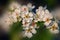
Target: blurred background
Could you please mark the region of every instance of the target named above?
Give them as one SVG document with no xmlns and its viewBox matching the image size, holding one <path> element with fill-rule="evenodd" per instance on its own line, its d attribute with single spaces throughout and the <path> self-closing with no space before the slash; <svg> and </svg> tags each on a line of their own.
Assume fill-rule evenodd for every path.
<svg viewBox="0 0 60 40">
<path fill-rule="evenodd" d="M 60 0 L 14 0 L 20 3 L 20 4 L 27 4 L 27 3 L 31 3 L 37 7 L 34 10 L 37 9 L 39 6 L 42 6 L 45 7 L 46 6 L 49 11 L 54 11 L 55 9 L 56 13 L 52 14 L 55 15 L 57 19 L 60 21 Z M 9 3 L 11 3 L 11 1 L 13 1 L 13 0 L 0 0 L 0 20 L 2 17 L 3 16 L 3 13 L 5 9 L 8 7 Z M 0 40 L 9 40 L 9 37 L 8 37 L 9 35 L 3 30 L 2 25 L 0 24 Z M 54 37 L 54 40 L 60 40 L 60 33 L 56 37 Z M 60 23 L 59 23 L 60 26 Z M 0 23 L 1 23 L 1 22 Z"/>
</svg>

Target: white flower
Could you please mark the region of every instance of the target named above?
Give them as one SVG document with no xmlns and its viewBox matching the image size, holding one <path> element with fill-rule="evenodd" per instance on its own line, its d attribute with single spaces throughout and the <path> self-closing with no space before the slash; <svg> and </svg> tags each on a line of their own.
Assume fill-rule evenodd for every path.
<svg viewBox="0 0 60 40">
<path fill-rule="evenodd" d="M 35 8 L 35 6 L 30 3 L 28 3 L 27 6 L 29 9 L 29 11 L 33 11 L 31 10 Z"/>
<path fill-rule="evenodd" d="M 20 5 L 16 2 L 14 2 L 10 4 L 9 9 L 10 10 L 12 11 L 8 11 L 8 14 L 11 16 L 9 16 L 12 21 L 14 22 L 21 21 L 20 12 L 21 14 L 21 5 Z"/>
<path fill-rule="evenodd" d="M 19 9 L 15 9 L 15 11 L 8 15 L 12 15 L 10 17 L 13 21 L 14 22 L 21 21 L 20 12 L 20 10 Z"/>
<path fill-rule="evenodd" d="M 13 10 L 17 8 L 18 9 L 22 6 L 16 2 L 12 2 L 9 7 L 11 11 L 12 10 Z"/>
<path fill-rule="evenodd" d="M 35 22 L 40 21 L 44 21 L 46 23 L 44 23 L 47 27 L 51 22 L 52 17 L 53 18 L 52 14 L 46 9 L 45 9 L 41 6 L 36 10 L 36 14 L 34 19 L 36 20 L 34 20 Z"/>
<path fill-rule="evenodd" d="M 44 13 L 43 21 L 46 23 L 44 23 L 47 27 L 52 21 L 51 20 L 53 17 L 51 13 L 47 10 L 45 10 L 45 15 Z"/>
<path fill-rule="evenodd" d="M 55 21 L 54 24 L 47 29 L 49 29 L 51 33 L 55 34 L 59 33 L 59 28 L 57 23 Z"/>
<path fill-rule="evenodd" d="M 32 8 L 32 9 L 36 7 L 34 6 L 30 3 L 28 3 L 27 6 L 28 8 Z"/>
<path fill-rule="evenodd" d="M 22 20 L 23 27 L 28 27 L 30 24 L 31 23 L 24 20 Z"/>
<path fill-rule="evenodd" d="M 43 7 L 38 7 L 40 8 L 36 10 L 36 14 L 34 20 L 35 18 L 35 22 L 40 21 L 42 21 L 42 19 L 44 16 L 44 12 Z"/>
<path fill-rule="evenodd" d="M 9 32 L 10 26 L 11 25 L 13 24 L 13 21 L 10 19 L 8 14 L 4 14 L 0 21 L 1 21 L 2 28 L 7 32 Z"/>
<path fill-rule="evenodd" d="M 34 28 L 30 27 L 31 28 L 25 28 L 24 36 L 30 38 L 34 35 L 32 34 L 36 34 L 36 30 Z"/>
<path fill-rule="evenodd" d="M 37 33 L 34 27 L 32 26 L 30 26 L 31 30 L 32 33 L 35 34 Z"/>
<path fill-rule="evenodd" d="M 14 13 L 15 12 L 20 14 L 21 13 L 21 9 L 15 9 Z"/>
<path fill-rule="evenodd" d="M 5 18 L 5 20 L 4 20 L 7 25 L 10 25 L 12 22 L 13 21 L 9 18 Z"/>
<path fill-rule="evenodd" d="M 33 36 L 31 32 L 25 32 L 24 36 L 30 38 Z"/>
<path fill-rule="evenodd" d="M 34 28 L 39 28 L 34 20 L 31 22 L 31 26 Z"/>
<path fill-rule="evenodd" d="M 25 14 L 21 14 L 21 16 L 23 19 L 24 20 L 28 21 L 26 22 L 31 22 L 33 19 L 33 13 L 29 12 L 31 13 Z"/>
<path fill-rule="evenodd" d="M 27 6 L 25 5 L 24 4 L 21 8 L 22 13 L 28 13 L 28 11 L 29 11 Z"/>
</svg>

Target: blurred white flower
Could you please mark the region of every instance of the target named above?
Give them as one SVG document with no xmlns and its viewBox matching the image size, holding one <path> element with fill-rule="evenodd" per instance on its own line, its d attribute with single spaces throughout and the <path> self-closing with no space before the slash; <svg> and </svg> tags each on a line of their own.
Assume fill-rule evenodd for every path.
<svg viewBox="0 0 60 40">
<path fill-rule="evenodd" d="M 26 28 L 24 32 L 24 36 L 30 38 L 34 35 L 32 34 L 36 34 L 36 31 L 34 27 L 33 29 L 32 25 L 30 28 Z"/>
<path fill-rule="evenodd" d="M 12 18 L 14 22 L 21 21 L 20 12 L 20 11 L 16 9 L 15 12 L 12 12 L 11 17 Z"/>
<path fill-rule="evenodd" d="M 33 11 L 31 10 L 35 8 L 35 6 L 30 3 L 28 3 L 27 6 L 29 9 L 29 11 Z"/>
<path fill-rule="evenodd" d="M 55 34 L 59 33 L 59 28 L 57 23 L 55 21 L 54 24 L 51 26 L 47 28 L 49 29 L 51 33 Z"/>
<path fill-rule="evenodd" d="M 38 33 L 37 32 L 33 26 L 30 26 L 31 30 L 32 33 L 34 34 Z"/>
<path fill-rule="evenodd" d="M 47 26 L 53 21 L 50 19 L 53 19 L 53 17 L 51 13 L 46 9 L 45 12 L 43 19 L 43 21 L 46 23 L 43 23 Z"/>
<path fill-rule="evenodd" d="M 34 28 L 38 29 L 40 27 L 38 26 L 37 26 L 36 22 L 34 20 L 31 22 L 31 26 Z"/>
<path fill-rule="evenodd" d="M 6 14 L 8 13 L 4 14 L 0 21 L 1 21 L 2 28 L 7 32 L 9 32 L 10 26 L 11 24 L 12 26 L 13 22 L 10 18 L 8 14 Z"/>
<path fill-rule="evenodd" d="M 42 20 L 44 16 L 44 10 L 42 6 L 40 6 L 36 11 L 36 13 L 34 17 L 36 23 L 38 21 L 44 21 Z"/>
<path fill-rule="evenodd" d="M 30 38 L 33 36 L 31 32 L 25 32 L 24 36 Z"/>
<path fill-rule="evenodd" d="M 29 10 L 27 6 L 25 5 L 24 4 L 21 8 L 22 13 L 28 13 Z"/>
<path fill-rule="evenodd" d="M 28 27 L 30 24 L 31 23 L 24 20 L 22 20 L 23 27 Z"/>
<path fill-rule="evenodd" d="M 9 6 L 10 10 L 20 9 L 21 5 L 20 4 L 16 2 L 12 2 Z"/>
<path fill-rule="evenodd" d="M 23 19 L 24 20 L 28 21 L 26 22 L 31 22 L 33 19 L 33 14 L 34 13 L 30 12 L 26 14 L 21 14 L 21 16 Z"/>
</svg>

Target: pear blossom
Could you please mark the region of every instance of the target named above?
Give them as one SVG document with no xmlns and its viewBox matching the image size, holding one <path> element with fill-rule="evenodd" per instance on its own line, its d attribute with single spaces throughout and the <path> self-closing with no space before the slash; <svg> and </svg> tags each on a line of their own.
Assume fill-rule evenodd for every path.
<svg viewBox="0 0 60 40">
<path fill-rule="evenodd" d="M 11 17 L 14 21 L 15 22 L 19 21 L 17 20 L 21 21 L 20 12 L 19 14 L 18 10 L 14 10 L 16 11 L 11 14 L 12 16 Z"/>
<path fill-rule="evenodd" d="M 4 14 L 0 21 L 1 21 L 2 28 L 7 32 L 9 32 L 10 26 L 11 24 L 12 26 L 13 22 L 10 18 L 8 14 Z"/>
<path fill-rule="evenodd" d="M 40 21 L 44 21 L 42 19 L 44 16 L 44 9 L 43 11 L 44 8 L 43 7 L 39 7 L 36 11 L 35 18 L 34 16 L 35 22 Z"/>
<path fill-rule="evenodd" d="M 55 34 L 59 33 L 59 28 L 57 23 L 55 22 L 54 21 L 53 25 L 48 28 L 49 29 L 51 33 Z"/>
<path fill-rule="evenodd" d="M 20 9 L 21 5 L 16 2 L 12 2 L 9 6 L 10 10 Z"/>
<path fill-rule="evenodd" d="M 28 7 L 33 9 L 34 8 L 36 7 L 30 3 L 28 3 L 27 6 Z"/>
<path fill-rule="evenodd" d="M 38 29 L 40 27 L 38 26 L 37 26 L 36 22 L 34 20 L 31 22 L 31 26 L 34 28 Z"/>
<path fill-rule="evenodd" d="M 21 14 L 22 19 L 27 21 L 28 22 L 32 21 L 33 19 L 33 14 L 34 13 L 30 12 L 26 14 Z"/>
<path fill-rule="evenodd" d="M 30 24 L 31 23 L 24 20 L 22 20 L 23 27 L 28 27 Z"/>
<path fill-rule="evenodd" d="M 45 12 L 43 19 L 43 21 L 46 23 L 43 23 L 47 26 L 53 21 L 50 19 L 53 19 L 53 17 L 51 13 L 46 9 Z"/>
<path fill-rule="evenodd" d="M 36 34 L 36 32 L 35 28 L 34 28 L 30 26 L 30 28 L 25 28 L 24 36 L 30 38 L 34 35 L 32 34 Z"/>
<path fill-rule="evenodd" d="M 17 20 L 21 21 L 20 13 L 20 9 L 15 9 L 12 13 L 8 14 L 12 16 L 9 17 L 15 22 L 19 21 Z"/>
<path fill-rule="evenodd" d="M 23 5 L 21 8 L 21 13 L 22 13 L 25 14 L 23 13 L 28 13 L 29 9 L 26 5 Z"/>
<path fill-rule="evenodd" d="M 31 10 L 35 8 L 35 6 L 30 3 L 28 3 L 27 6 L 29 9 L 29 11 L 33 11 Z"/>
</svg>

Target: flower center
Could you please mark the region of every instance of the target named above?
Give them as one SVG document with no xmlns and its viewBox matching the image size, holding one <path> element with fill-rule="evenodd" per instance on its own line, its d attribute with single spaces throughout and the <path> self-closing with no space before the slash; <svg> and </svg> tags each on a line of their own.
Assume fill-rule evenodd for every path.
<svg viewBox="0 0 60 40">
<path fill-rule="evenodd" d="M 49 22 L 51 20 L 48 18 L 47 17 L 46 22 Z"/>
<path fill-rule="evenodd" d="M 29 18 L 29 15 L 25 15 L 25 18 Z"/>
<path fill-rule="evenodd" d="M 57 29 L 57 28 L 54 24 L 50 29 L 54 30 L 53 31 Z"/>
<path fill-rule="evenodd" d="M 24 8 L 24 11 L 26 11 L 26 8 Z"/>
<path fill-rule="evenodd" d="M 32 28 L 31 28 L 27 30 L 27 32 L 31 32 Z"/>
</svg>

